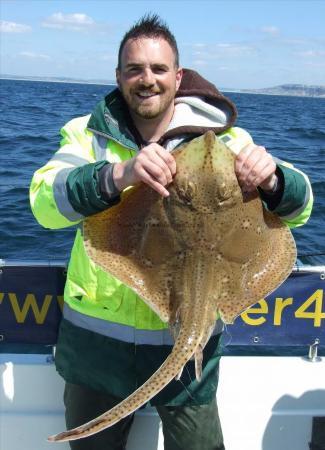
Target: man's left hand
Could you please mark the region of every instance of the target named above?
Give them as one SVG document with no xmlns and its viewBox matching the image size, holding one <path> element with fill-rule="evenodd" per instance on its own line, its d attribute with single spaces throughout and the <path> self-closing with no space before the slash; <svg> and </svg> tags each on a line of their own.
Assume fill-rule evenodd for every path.
<svg viewBox="0 0 325 450">
<path fill-rule="evenodd" d="M 259 187 L 265 191 L 272 191 L 274 188 L 277 181 L 277 176 L 275 173 L 276 169 L 276 165 L 271 155 L 267 152 L 265 148 L 251 143 L 244 147 L 237 156 L 235 162 L 235 171 L 237 178 L 242 190 L 245 192 L 250 192 Z"/>
</svg>

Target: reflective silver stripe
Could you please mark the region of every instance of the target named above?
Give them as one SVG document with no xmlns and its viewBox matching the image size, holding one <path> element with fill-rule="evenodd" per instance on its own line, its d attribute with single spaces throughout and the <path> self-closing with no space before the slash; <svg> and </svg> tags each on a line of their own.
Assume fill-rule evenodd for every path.
<svg viewBox="0 0 325 450">
<path fill-rule="evenodd" d="M 277 164 L 283 164 L 285 161 L 282 160 L 277 157 L 273 156 L 272 157 L 273 161 Z"/>
<path fill-rule="evenodd" d="M 69 163 L 75 167 L 78 167 L 87 164 L 89 164 L 89 161 L 85 159 L 68 153 L 58 152 L 52 157 L 50 161 L 57 161 Z"/>
<path fill-rule="evenodd" d="M 303 205 L 289 214 L 287 215 L 282 215 L 278 214 L 281 219 L 285 220 L 289 220 L 293 219 L 297 217 L 303 212 L 307 205 L 311 197 L 312 193 L 310 183 L 308 179 L 305 175 L 305 174 L 293 167 L 288 167 L 290 168 L 294 171 L 300 173 L 305 178 L 306 182 L 306 192 L 304 200 Z M 276 157 L 273 157 L 274 162 L 277 164 L 284 164 L 285 166 L 285 161 L 282 160 Z"/>
<path fill-rule="evenodd" d="M 58 161 L 68 163 L 73 167 L 62 169 L 58 172 L 54 180 L 53 187 L 53 193 L 56 204 L 59 211 L 65 218 L 72 222 L 76 222 L 84 219 L 84 216 L 74 210 L 69 202 L 67 192 L 66 183 L 69 173 L 77 167 L 89 164 L 88 160 L 72 154 L 61 152 L 56 153 L 50 161 Z M 106 148 L 107 140 L 105 137 L 94 134 L 92 141 L 96 161 L 106 159 Z"/>
<path fill-rule="evenodd" d="M 281 217 L 281 219 L 288 220 L 295 219 L 293 218 L 297 217 L 303 212 L 307 205 L 311 197 L 311 189 L 308 183 L 307 182 L 306 188 L 306 192 L 304 201 L 302 206 L 295 210 L 289 214 L 284 216 L 279 214 L 279 217 Z"/>
<path fill-rule="evenodd" d="M 168 329 L 160 330 L 140 330 L 130 326 L 115 323 L 85 315 L 74 310 L 64 303 L 63 317 L 70 322 L 77 326 L 99 334 L 125 342 L 134 343 L 138 345 L 142 344 L 157 345 L 173 345 L 174 340 Z M 216 325 L 212 335 L 216 335 L 221 333 L 223 329 L 223 323 L 220 319 L 216 321 Z"/>
<path fill-rule="evenodd" d="M 70 168 L 62 169 L 57 174 L 54 180 L 53 185 L 53 193 L 56 204 L 59 211 L 65 218 L 72 222 L 75 222 L 83 219 L 84 216 L 76 212 L 72 207 L 68 199 L 66 184 L 67 178 L 69 174 L 75 168 L 73 167 Z"/>
<path fill-rule="evenodd" d="M 98 161 L 106 160 L 107 158 L 107 154 L 106 150 L 107 144 L 108 139 L 103 136 L 94 133 L 92 140 L 92 144 L 94 151 L 95 156 L 95 160 Z"/>
</svg>

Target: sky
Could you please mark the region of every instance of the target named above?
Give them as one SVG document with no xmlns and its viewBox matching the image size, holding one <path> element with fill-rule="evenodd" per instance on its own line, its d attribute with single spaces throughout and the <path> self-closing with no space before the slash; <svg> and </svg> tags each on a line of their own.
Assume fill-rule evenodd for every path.
<svg viewBox="0 0 325 450">
<path fill-rule="evenodd" d="M 185 0 L 138 1 L 134 0 L 1 0 L 1 40 L 1 74 L 10 74 L 18 76 L 64 77 L 83 79 L 95 79 L 114 80 L 119 44 L 125 32 L 145 13 L 156 13 L 166 22 L 177 39 L 182 66 L 194 69 L 221 88 L 263 88 L 289 83 L 316 85 L 325 85 L 325 0 L 257 0 L 253 1 Z"/>
</svg>

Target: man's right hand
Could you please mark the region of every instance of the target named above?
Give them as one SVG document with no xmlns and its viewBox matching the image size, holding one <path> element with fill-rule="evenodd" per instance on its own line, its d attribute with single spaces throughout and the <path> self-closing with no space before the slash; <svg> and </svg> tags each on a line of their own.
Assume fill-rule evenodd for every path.
<svg viewBox="0 0 325 450">
<path fill-rule="evenodd" d="M 161 195 L 165 197 L 169 196 L 169 191 L 164 187 L 171 183 L 173 178 L 176 173 L 176 162 L 172 155 L 161 146 L 155 143 L 152 143 L 142 149 L 136 156 L 129 160 L 119 163 L 114 163 L 113 176 L 114 182 L 118 190 L 122 191 L 127 187 L 142 182 L 147 184 Z"/>
</svg>

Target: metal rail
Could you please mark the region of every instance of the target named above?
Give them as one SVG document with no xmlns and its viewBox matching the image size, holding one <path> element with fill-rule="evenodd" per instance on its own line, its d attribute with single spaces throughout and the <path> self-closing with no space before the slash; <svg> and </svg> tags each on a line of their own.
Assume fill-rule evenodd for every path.
<svg viewBox="0 0 325 450">
<path fill-rule="evenodd" d="M 25 266 L 30 267 L 61 267 L 65 268 L 68 264 L 68 260 L 10 260 L 0 259 L 0 267 L 21 267 Z M 293 267 L 292 273 L 325 273 L 325 265 L 320 265 L 314 266 L 310 265 L 298 264 Z"/>
</svg>

